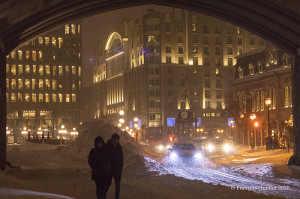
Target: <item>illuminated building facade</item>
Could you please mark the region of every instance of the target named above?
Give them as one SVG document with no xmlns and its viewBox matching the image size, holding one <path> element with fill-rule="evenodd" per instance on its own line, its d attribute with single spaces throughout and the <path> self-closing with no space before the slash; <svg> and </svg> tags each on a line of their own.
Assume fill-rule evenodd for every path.
<svg viewBox="0 0 300 199">
<path fill-rule="evenodd" d="M 125 126 L 131 127 L 134 117 L 140 118 L 140 126 L 147 128 L 148 135 L 159 133 L 172 134 L 175 129 L 172 121 L 184 110 L 194 112 L 194 117 L 200 117 L 199 127 L 204 131 L 213 132 L 220 130 L 228 130 L 227 118 L 225 110 L 226 106 L 224 97 L 228 89 L 229 83 L 233 78 L 233 67 L 236 63 L 235 56 L 251 50 L 265 46 L 265 41 L 253 34 L 223 21 L 197 13 L 174 9 L 173 13 L 162 13 L 152 10 L 139 18 L 123 22 L 102 42 L 98 44 L 97 64 L 94 69 L 94 83 L 93 90 L 95 102 L 94 118 L 108 117 L 117 124 L 119 116 L 118 111 L 125 110 Z"/>
<path fill-rule="evenodd" d="M 256 146 L 265 144 L 265 138 L 268 134 L 268 121 L 267 106 L 265 101 L 268 97 L 271 101 L 269 107 L 270 135 L 278 135 L 283 132 L 287 132 L 287 137 L 292 138 L 291 133 L 291 125 L 289 123 L 292 113 L 292 96 L 291 73 L 291 58 L 288 54 L 268 43 L 264 49 L 253 51 L 237 56 L 237 63 L 235 66 L 235 78 L 232 83 L 233 99 L 236 99 L 236 107 L 238 110 L 239 114 L 243 114 L 242 118 L 237 116 L 238 122 L 241 123 L 252 114 L 256 114 L 256 120 L 259 124 L 255 134 L 251 134 L 253 131 L 253 121 L 250 121 L 247 125 L 247 132 L 244 132 L 240 137 L 240 141 L 249 145 L 254 141 Z"/>
<path fill-rule="evenodd" d="M 55 29 L 37 37 L 32 40 L 27 42 L 7 56 L 6 72 L 7 76 L 6 82 L 7 90 L 6 96 L 7 102 L 7 127 L 14 133 L 19 133 L 24 127 L 33 133 L 40 129 L 51 132 L 53 136 L 58 130 L 59 126 L 64 125 L 67 129 L 71 129 L 79 124 L 79 92 L 81 89 L 81 75 L 82 71 L 81 64 L 81 26 L 79 21 L 60 26 Z"/>
</svg>

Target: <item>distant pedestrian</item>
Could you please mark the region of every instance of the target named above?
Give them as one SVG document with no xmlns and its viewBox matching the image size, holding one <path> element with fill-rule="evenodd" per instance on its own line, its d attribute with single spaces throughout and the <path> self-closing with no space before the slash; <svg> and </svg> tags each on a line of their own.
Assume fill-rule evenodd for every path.
<svg viewBox="0 0 300 199">
<path fill-rule="evenodd" d="M 117 134 L 113 134 L 111 139 L 107 142 L 106 148 L 111 160 L 111 169 L 112 167 L 111 173 L 108 184 L 110 187 L 112 180 L 112 178 L 114 178 L 115 184 L 115 199 L 119 199 L 120 193 L 120 186 L 122 170 L 124 162 L 123 153 L 122 148 L 119 142 L 120 138 L 121 137 Z M 106 191 L 107 192 L 109 186 Z"/>
<path fill-rule="evenodd" d="M 108 185 L 108 181 L 110 174 L 110 164 L 105 152 L 105 144 L 103 138 L 99 136 L 95 138 L 94 147 L 89 153 L 88 162 L 92 170 L 92 178 L 95 182 L 97 187 L 96 191 L 97 197 L 99 199 L 105 199 L 106 197 L 106 192 Z"/>
</svg>

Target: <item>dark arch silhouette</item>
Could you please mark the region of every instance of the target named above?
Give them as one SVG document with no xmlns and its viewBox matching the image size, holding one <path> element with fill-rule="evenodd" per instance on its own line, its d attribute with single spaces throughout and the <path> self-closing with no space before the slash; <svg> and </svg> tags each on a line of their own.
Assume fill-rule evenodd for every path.
<svg viewBox="0 0 300 199">
<path fill-rule="evenodd" d="M 169 6 L 186 9 L 215 17 L 246 29 L 273 43 L 285 51 L 294 56 L 294 65 L 292 69 L 293 95 L 293 105 L 295 146 L 293 159 L 293 163 L 300 165 L 300 80 L 300 17 L 299 15 L 276 4 L 276 0 L 138 0 L 88 0 L 44 0 L 38 2 L 43 2 L 38 9 L 32 8 L 32 12 L 27 13 L 26 18 L 25 16 L 15 19 L 16 23 L 10 23 L 7 19 L 5 25 L 1 22 L 0 35 L 0 114 L 0 169 L 5 169 L 6 161 L 6 138 L 5 134 L 6 122 L 6 100 L 5 96 L 6 90 L 5 82 L 6 76 L 5 66 L 6 64 L 5 55 L 9 54 L 12 50 L 22 43 L 56 26 L 69 21 L 82 18 L 109 11 L 128 7 L 153 4 L 158 5 Z M 26 6 L 26 1 L 5 0 L 0 5 L 0 11 L 4 11 L 4 6 L 6 2 L 14 4 L 12 7 L 18 7 Z M 18 15 L 18 13 L 13 14 Z"/>
</svg>

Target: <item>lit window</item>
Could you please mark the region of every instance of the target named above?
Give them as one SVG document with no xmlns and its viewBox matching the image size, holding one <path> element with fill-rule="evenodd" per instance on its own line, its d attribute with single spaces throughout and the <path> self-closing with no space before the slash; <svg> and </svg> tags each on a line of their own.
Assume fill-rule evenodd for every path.
<svg viewBox="0 0 300 199">
<path fill-rule="evenodd" d="M 76 75 L 76 66 L 72 66 L 72 75 Z"/>
<path fill-rule="evenodd" d="M 39 45 L 43 45 L 43 37 L 38 37 L 38 39 Z"/>
<path fill-rule="evenodd" d="M 239 78 L 243 78 L 243 70 L 241 66 L 238 68 L 239 76 Z"/>
<path fill-rule="evenodd" d="M 50 66 L 48 65 L 46 65 L 45 68 L 46 75 L 50 75 Z"/>
<path fill-rule="evenodd" d="M 75 24 L 71 24 L 71 30 L 72 34 L 76 34 L 76 25 Z"/>
<path fill-rule="evenodd" d="M 21 61 L 23 60 L 23 51 L 22 50 L 18 50 L 18 60 Z"/>
<path fill-rule="evenodd" d="M 59 99 L 59 102 L 63 102 L 63 95 L 61 94 L 58 95 Z"/>
<path fill-rule="evenodd" d="M 10 54 L 12 59 L 16 59 L 16 51 L 12 51 L 11 54 Z"/>
<path fill-rule="evenodd" d="M 56 46 L 56 38 L 54 37 L 52 37 L 52 45 L 55 46 Z"/>
<path fill-rule="evenodd" d="M 76 90 L 76 84 L 74 83 L 72 83 L 72 90 Z"/>
<path fill-rule="evenodd" d="M 57 102 L 57 95 L 56 94 L 52 94 L 52 102 Z"/>
<path fill-rule="evenodd" d="M 39 102 L 43 102 L 44 101 L 43 94 L 41 92 L 39 95 Z"/>
<path fill-rule="evenodd" d="M 252 63 L 250 63 L 249 66 L 249 71 L 250 75 L 254 75 L 254 68 Z"/>
<path fill-rule="evenodd" d="M 196 32 L 197 29 L 196 24 L 192 24 L 192 31 L 195 32 Z"/>
<path fill-rule="evenodd" d="M 57 84 L 56 80 L 52 80 L 52 90 L 56 90 L 56 86 Z"/>
<path fill-rule="evenodd" d="M 18 75 L 24 74 L 23 73 L 23 65 L 18 65 Z"/>
<path fill-rule="evenodd" d="M 15 93 L 11 93 L 11 102 L 16 102 L 16 94 Z"/>
<path fill-rule="evenodd" d="M 30 66 L 29 65 L 25 65 L 25 70 L 26 74 L 30 74 Z"/>
<path fill-rule="evenodd" d="M 24 89 L 23 88 L 23 80 L 22 79 L 18 79 L 18 90 Z"/>
<path fill-rule="evenodd" d="M 69 34 L 70 30 L 68 29 L 70 29 L 68 24 L 66 24 L 65 27 L 65 34 Z"/>
<path fill-rule="evenodd" d="M 25 93 L 25 102 L 29 102 L 30 97 L 28 93 Z"/>
<path fill-rule="evenodd" d="M 53 71 L 52 75 L 55 76 L 56 76 L 56 72 L 57 68 L 56 66 L 53 66 Z"/>
<path fill-rule="evenodd" d="M 36 80 L 34 79 L 31 80 L 32 84 L 31 82 L 32 86 L 32 90 L 35 90 L 36 84 Z"/>
<path fill-rule="evenodd" d="M 70 70 L 69 66 L 65 66 L 65 74 L 68 76 L 70 74 Z"/>
<path fill-rule="evenodd" d="M 50 80 L 49 79 L 45 79 L 45 88 L 46 90 L 50 90 Z"/>
<path fill-rule="evenodd" d="M 66 102 L 70 102 L 70 94 L 66 94 Z"/>
<path fill-rule="evenodd" d="M 81 53 L 78 53 L 78 60 L 82 59 L 81 58 Z"/>
<path fill-rule="evenodd" d="M 30 56 L 30 53 L 27 49 L 26 51 L 26 60 L 28 60 Z"/>
<path fill-rule="evenodd" d="M 218 68 L 216 68 L 216 75 L 219 75 L 220 73 L 220 69 Z"/>
<path fill-rule="evenodd" d="M 9 97 L 9 93 L 6 93 L 6 100 L 8 103 L 10 98 Z"/>
<path fill-rule="evenodd" d="M 45 102 L 49 102 L 49 94 L 47 92 L 45 95 Z"/>
<path fill-rule="evenodd" d="M 63 74 L 63 67 L 61 66 L 59 66 L 59 76 L 62 76 Z"/>
<path fill-rule="evenodd" d="M 153 42 L 151 41 L 155 42 L 155 36 L 151 35 L 149 35 L 148 38 L 148 42 Z"/>
<path fill-rule="evenodd" d="M 25 79 L 25 89 L 30 89 L 30 80 L 29 79 Z"/>
<path fill-rule="evenodd" d="M 47 45 L 48 46 L 50 42 L 50 38 L 49 37 L 45 37 L 45 45 Z"/>
<path fill-rule="evenodd" d="M 36 94 L 34 93 L 32 93 L 32 102 L 36 102 L 37 101 L 36 96 Z"/>
<path fill-rule="evenodd" d="M 81 66 L 78 66 L 78 76 L 81 76 Z"/>
<path fill-rule="evenodd" d="M 79 23 L 78 25 L 78 29 L 77 27 L 78 33 L 79 35 L 81 31 L 81 27 Z"/>
<path fill-rule="evenodd" d="M 43 90 L 44 83 L 43 79 L 39 79 L 39 90 Z"/>
<path fill-rule="evenodd" d="M 16 65 L 14 63 L 11 67 L 11 73 L 12 75 L 16 75 Z"/>
<path fill-rule="evenodd" d="M 43 65 L 39 65 L 39 75 L 42 76 L 43 76 L 44 72 L 44 70 Z"/>
<path fill-rule="evenodd" d="M 62 38 L 58 38 L 58 47 L 61 48 L 63 43 L 63 39 Z"/>
<path fill-rule="evenodd" d="M 76 102 L 76 94 L 72 94 L 72 102 Z"/>
<path fill-rule="evenodd" d="M 43 52 L 42 51 L 38 51 L 38 55 L 40 62 L 43 58 Z"/>
<path fill-rule="evenodd" d="M 32 51 L 32 60 L 35 61 L 37 60 L 36 51 Z"/>
<path fill-rule="evenodd" d="M 37 67 L 35 66 L 37 65 L 33 65 L 32 70 L 33 73 L 36 74 Z"/>
<path fill-rule="evenodd" d="M 18 93 L 18 102 L 22 102 L 23 101 L 23 97 L 22 93 Z"/>
</svg>

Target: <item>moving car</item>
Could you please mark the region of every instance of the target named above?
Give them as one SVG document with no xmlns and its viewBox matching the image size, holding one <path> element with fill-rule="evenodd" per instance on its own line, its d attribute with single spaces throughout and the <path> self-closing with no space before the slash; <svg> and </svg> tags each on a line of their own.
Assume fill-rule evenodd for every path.
<svg viewBox="0 0 300 199">
<path fill-rule="evenodd" d="M 209 139 L 211 140 L 206 140 L 202 145 L 202 149 L 205 155 L 222 154 L 232 154 L 234 151 L 234 146 L 232 142 L 222 139 Z"/>
<path fill-rule="evenodd" d="M 203 155 L 202 156 L 202 151 L 196 148 L 194 144 L 190 142 L 176 142 L 170 150 L 169 148 L 168 158 L 168 162 L 171 164 L 178 164 L 182 163 L 185 164 L 189 164 L 200 163 L 202 159 Z"/>
</svg>

